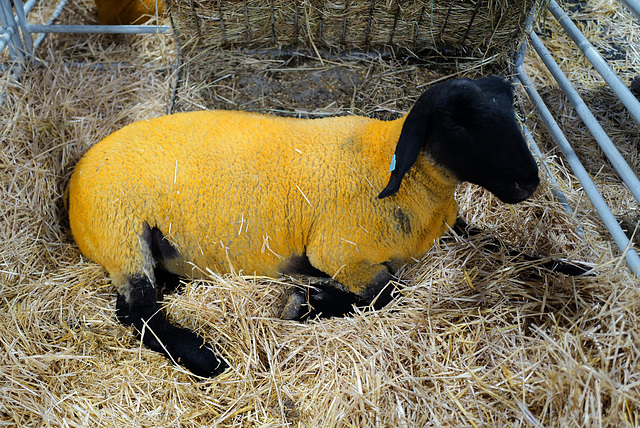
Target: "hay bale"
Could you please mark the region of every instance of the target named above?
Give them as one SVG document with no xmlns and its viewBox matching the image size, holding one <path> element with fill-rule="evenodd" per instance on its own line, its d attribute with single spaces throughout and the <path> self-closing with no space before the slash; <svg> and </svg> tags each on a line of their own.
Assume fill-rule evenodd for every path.
<svg viewBox="0 0 640 428">
<path fill-rule="evenodd" d="M 524 21 L 535 6 L 545 0 L 481 0 L 475 1 L 413 0 L 393 1 L 361 0 L 318 0 L 299 2 L 280 0 L 223 1 L 211 0 L 175 0 L 168 3 L 171 16 L 183 59 L 180 79 L 172 111 L 182 111 L 202 107 L 269 111 L 279 114 L 292 111 L 304 116 L 343 112 L 348 105 L 348 111 L 388 118 L 403 110 L 432 82 L 451 77 L 477 77 L 482 74 L 509 74 L 509 60 L 523 36 Z M 381 79 L 388 93 L 384 95 L 377 85 Z M 387 107 L 390 100 L 400 100 L 394 108 Z M 361 104 L 355 94 L 368 94 Z M 373 103 L 380 107 L 373 113 L 370 108 Z"/>
<path fill-rule="evenodd" d="M 490 59 L 504 62 L 513 50 L 514 42 L 521 39 L 524 21 L 538 0 L 479 0 L 474 2 L 459 0 L 448 1 L 442 0 L 393 0 L 384 2 L 373 0 L 311 0 L 300 2 L 281 0 L 222 1 L 214 0 L 172 0 L 169 5 L 175 28 L 188 56 L 196 52 L 226 48 L 297 50 L 319 53 L 333 53 L 354 50 L 402 50 L 417 56 L 436 52 L 446 56 L 471 59 Z"/>
</svg>

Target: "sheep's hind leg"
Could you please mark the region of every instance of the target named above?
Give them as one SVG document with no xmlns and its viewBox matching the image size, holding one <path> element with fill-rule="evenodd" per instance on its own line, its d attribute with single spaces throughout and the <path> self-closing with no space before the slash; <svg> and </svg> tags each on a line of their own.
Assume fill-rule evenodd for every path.
<svg viewBox="0 0 640 428">
<path fill-rule="evenodd" d="M 185 289 L 185 277 L 179 275 L 171 272 L 163 268 L 156 266 L 155 270 L 154 268 L 155 282 L 159 290 L 160 295 L 167 293 L 182 293 Z"/>
<path fill-rule="evenodd" d="M 166 319 L 157 300 L 157 290 L 151 279 L 145 276 L 137 276 L 129 279 L 123 288 L 119 290 L 116 307 L 116 315 L 123 324 L 133 325 L 142 338 L 142 342 L 150 349 L 164 354 L 175 362 L 181 364 L 196 375 L 204 377 L 214 377 L 223 372 L 228 366 L 224 360 L 204 345 L 204 340 L 192 331 L 172 325 Z"/>
<path fill-rule="evenodd" d="M 592 275 L 591 267 L 577 262 L 566 262 L 539 256 L 531 256 L 517 250 L 505 247 L 503 243 L 496 237 L 489 237 L 482 245 L 482 248 L 494 253 L 499 253 L 504 249 L 505 253 L 510 259 L 510 263 L 527 263 L 533 266 L 539 266 L 549 271 L 570 276 Z M 481 229 L 469 225 L 462 217 L 458 217 L 452 229 L 457 235 L 468 238 L 480 235 L 484 235 L 487 233 Z"/>
</svg>

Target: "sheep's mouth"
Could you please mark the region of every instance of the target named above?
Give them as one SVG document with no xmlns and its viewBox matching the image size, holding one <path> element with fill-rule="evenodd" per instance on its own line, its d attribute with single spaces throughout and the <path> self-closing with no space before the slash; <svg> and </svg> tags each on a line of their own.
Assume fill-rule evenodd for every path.
<svg viewBox="0 0 640 428">
<path fill-rule="evenodd" d="M 515 182 L 503 187 L 496 191 L 492 191 L 493 194 L 499 198 L 502 202 L 510 204 L 515 204 L 523 201 L 530 197 L 536 190 L 539 184 L 539 181 L 525 183 L 521 183 L 516 181 Z"/>
</svg>

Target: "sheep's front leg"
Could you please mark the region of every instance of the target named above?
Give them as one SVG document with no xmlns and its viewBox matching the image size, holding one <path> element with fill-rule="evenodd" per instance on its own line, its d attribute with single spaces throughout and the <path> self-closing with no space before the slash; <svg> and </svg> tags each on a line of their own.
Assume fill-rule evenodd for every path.
<svg viewBox="0 0 640 428">
<path fill-rule="evenodd" d="M 354 311 L 354 305 L 358 304 L 360 299 L 357 295 L 342 290 L 340 284 L 329 278 L 305 277 L 295 277 L 294 280 L 298 283 L 290 287 L 285 298 L 285 303 L 279 316 L 283 319 L 301 321 L 318 317 L 326 318 L 335 317 L 342 317 Z"/>
<path fill-rule="evenodd" d="M 141 336 L 143 343 L 152 350 L 162 353 L 177 363 L 181 364 L 196 375 L 204 377 L 214 377 L 226 370 L 227 364 L 222 358 L 217 356 L 203 344 L 205 340 L 190 330 L 174 326 L 167 321 L 158 304 L 156 287 L 147 276 L 138 276 L 129 279 L 119 288 L 116 306 L 116 315 L 122 323 L 134 326 L 136 330 Z"/>
<path fill-rule="evenodd" d="M 281 318 L 292 320 L 304 320 L 319 317 L 327 318 L 345 316 L 354 312 L 354 307 L 366 307 L 370 306 L 375 310 L 382 308 L 392 300 L 392 293 L 394 288 L 390 281 L 392 277 L 387 268 L 381 265 L 369 271 L 376 271 L 367 285 L 353 291 L 342 283 L 332 278 L 320 277 L 309 277 L 295 276 L 291 277 L 299 283 L 290 289 L 281 312 Z"/>
</svg>

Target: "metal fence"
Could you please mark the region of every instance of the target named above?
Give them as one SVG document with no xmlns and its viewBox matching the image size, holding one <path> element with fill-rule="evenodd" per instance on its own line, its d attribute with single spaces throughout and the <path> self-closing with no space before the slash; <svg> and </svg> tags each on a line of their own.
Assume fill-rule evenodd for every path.
<svg viewBox="0 0 640 428">
<path fill-rule="evenodd" d="M 524 69 L 524 61 L 527 45 L 523 44 L 518 53 L 515 61 L 517 76 L 554 139 L 612 237 L 617 246 L 624 255 L 628 265 L 636 276 L 640 275 L 640 257 L 621 227 L 593 181 L 578 158 L 573 148 Z M 617 172 L 636 200 L 640 203 L 640 181 L 616 148 L 598 121 L 589 109 L 576 90 L 537 34 L 533 30 L 531 18 L 527 26 L 527 35 L 530 45 L 540 57 Z M 640 126 L 640 103 L 637 99 L 609 66 L 600 54 L 581 32 L 555 0 L 551 0 L 547 8 L 597 71 L 604 79 Z M 624 0 L 621 2 L 640 19 L 640 0 Z"/>
<path fill-rule="evenodd" d="M 10 0 L 0 0 L 0 22 L 2 26 L 0 30 L 0 53 L 7 47 L 13 59 L 21 60 L 28 56 L 32 56 L 35 51 L 40 45 L 47 33 L 109 33 L 148 34 L 169 32 L 172 27 L 159 25 L 72 25 L 54 24 L 65 7 L 67 0 L 60 1 L 46 24 L 42 25 L 28 24 L 27 17 L 38 0 L 28 0 L 25 4 L 20 0 L 13 0 L 14 10 Z M 40 34 L 33 42 L 31 34 Z"/>
<path fill-rule="evenodd" d="M 640 203 L 640 181 L 621 155 L 537 34 L 533 30 L 533 14 L 526 28 L 529 43 L 521 46 L 515 57 L 517 76 L 558 146 L 611 235 L 613 240 L 624 256 L 628 265 L 636 276 L 640 275 L 640 257 L 586 170 L 551 112 L 539 94 L 524 68 L 524 58 L 529 44 L 540 57 L 617 172 L 636 200 Z M 148 34 L 169 32 L 172 27 L 159 25 L 72 25 L 54 24 L 65 6 L 67 0 L 61 0 L 45 25 L 28 24 L 27 17 L 37 0 L 29 0 L 23 4 L 21 0 L 0 0 L 0 53 L 7 49 L 12 60 L 16 62 L 33 60 L 36 51 L 48 33 L 123 33 Z M 581 51 L 614 92 L 640 126 L 640 102 L 614 72 L 600 54 L 581 32 L 555 0 L 551 0 L 547 5 L 548 9 Z M 640 0 L 620 0 L 620 2 L 640 20 Z M 529 139 L 535 151 L 539 151 L 529 133 Z M 33 34 L 39 35 L 34 39 Z"/>
</svg>

